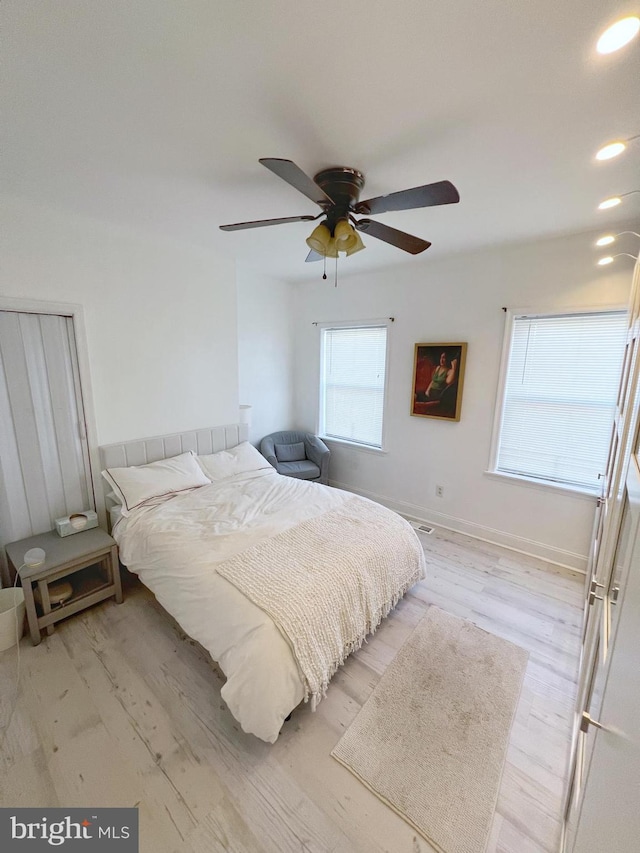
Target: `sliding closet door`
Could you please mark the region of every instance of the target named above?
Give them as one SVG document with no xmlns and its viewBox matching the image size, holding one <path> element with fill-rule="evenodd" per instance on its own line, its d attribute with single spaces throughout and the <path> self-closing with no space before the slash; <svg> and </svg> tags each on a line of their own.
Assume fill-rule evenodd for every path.
<svg viewBox="0 0 640 853">
<path fill-rule="evenodd" d="M 638 696 L 637 659 L 640 589 L 640 263 L 636 262 L 630 306 L 627 342 L 615 412 L 611 447 L 595 529 L 590 570 L 587 579 L 583 641 L 570 763 L 569 783 L 566 795 L 563 851 L 630 850 L 630 846 L 615 846 L 614 838 L 627 831 L 624 827 L 614 827 L 618 806 L 627 803 L 625 798 L 631 789 L 626 780 L 616 787 L 612 766 L 632 756 L 636 783 L 640 759 L 640 736 L 637 724 Z M 627 671 L 620 683 L 624 694 L 626 678 L 628 691 L 624 701 L 610 699 L 612 665 L 615 640 L 622 632 L 622 618 L 632 610 L 629 629 L 636 639 L 627 646 L 618 640 L 618 662 L 623 661 Z M 580 827 L 591 826 L 590 812 L 595 810 L 593 798 L 585 805 L 588 790 L 598 792 L 609 815 L 607 823 L 599 809 L 599 820 L 608 827 L 611 844 L 603 848 L 601 834 L 597 843 L 592 843 L 596 835 Z M 605 755 L 608 793 L 604 796 L 595 759 L 597 754 Z M 627 584 L 634 588 L 629 597 L 635 604 L 624 605 Z M 605 731 L 599 728 L 600 719 L 611 720 L 611 726 Z M 633 790 L 633 801 L 637 816 L 637 790 Z M 575 848 L 577 834 L 581 840 Z"/>
<path fill-rule="evenodd" d="M 638 649 L 640 645 L 640 470 L 638 456 L 634 455 L 629 466 L 626 487 L 624 539 L 619 555 L 621 588 L 615 604 L 619 615 L 614 619 L 604 680 L 606 686 L 597 707 L 589 714 L 602 728 L 585 725 L 592 747 L 585 763 L 583 799 L 574 830 L 575 840 L 573 846 L 566 848 L 574 853 L 625 853 L 637 850 L 640 833 L 640 811 L 638 807 L 638 795 L 640 772 L 640 725 L 637 720 L 640 703 L 640 680 L 638 676 Z"/>
<path fill-rule="evenodd" d="M 90 473 L 88 449 L 72 317 L 53 315 L 17 312 L 1 310 L 0 315 L 0 552 L 4 555 L 4 543 L 53 529 L 55 519 L 85 509 L 95 509 Z"/>
</svg>

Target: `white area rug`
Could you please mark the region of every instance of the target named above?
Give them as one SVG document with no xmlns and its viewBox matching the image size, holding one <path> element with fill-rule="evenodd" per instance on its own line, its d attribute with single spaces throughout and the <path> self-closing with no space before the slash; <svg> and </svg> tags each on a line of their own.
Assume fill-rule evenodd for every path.
<svg viewBox="0 0 640 853">
<path fill-rule="evenodd" d="M 528 657 L 527 651 L 432 606 L 394 659 L 358 715 L 331 754 L 400 815 L 442 853 L 482 853 L 485 849 L 495 808 L 510 731 L 518 701 Z"/>
</svg>

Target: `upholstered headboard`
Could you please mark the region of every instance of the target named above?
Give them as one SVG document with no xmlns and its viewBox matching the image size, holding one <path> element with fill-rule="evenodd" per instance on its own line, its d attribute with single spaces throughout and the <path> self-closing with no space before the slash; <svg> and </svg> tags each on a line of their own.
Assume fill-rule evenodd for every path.
<svg viewBox="0 0 640 853">
<path fill-rule="evenodd" d="M 101 446 L 99 452 L 101 470 L 113 467 L 125 467 L 145 464 L 174 456 L 190 450 L 199 455 L 205 455 L 231 448 L 248 439 L 248 424 L 232 424 L 228 425 L 160 436 L 138 440 Z M 109 489 L 108 484 L 104 481 L 107 492 Z"/>
</svg>

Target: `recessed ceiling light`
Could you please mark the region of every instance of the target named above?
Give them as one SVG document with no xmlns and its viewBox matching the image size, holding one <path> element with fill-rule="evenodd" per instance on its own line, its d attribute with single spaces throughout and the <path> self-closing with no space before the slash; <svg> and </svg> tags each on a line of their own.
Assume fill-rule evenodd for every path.
<svg viewBox="0 0 640 853">
<path fill-rule="evenodd" d="M 598 209 L 602 210 L 614 207 L 620 204 L 622 200 L 620 197 L 611 197 L 603 201 L 598 205 Z"/>
<path fill-rule="evenodd" d="M 625 142 L 619 141 L 615 141 L 603 146 L 596 154 L 596 159 L 602 161 L 613 158 L 621 154 L 627 147 Z"/>
<path fill-rule="evenodd" d="M 611 256 L 607 256 L 600 258 L 597 262 L 598 265 L 604 266 L 613 263 L 616 258 L 625 257 L 631 258 L 634 262 L 638 262 L 639 258 L 637 256 L 627 252 L 621 252 Z"/>
<path fill-rule="evenodd" d="M 609 245 L 615 241 L 615 235 L 605 235 L 596 241 L 596 246 L 601 247 Z"/>
<path fill-rule="evenodd" d="M 599 53 L 604 54 L 608 54 L 616 51 L 624 46 L 634 38 L 640 30 L 640 18 L 635 16 L 631 16 L 620 20 L 613 24 L 602 34 L 597 43 L 596 48 Z"/>
</svg>

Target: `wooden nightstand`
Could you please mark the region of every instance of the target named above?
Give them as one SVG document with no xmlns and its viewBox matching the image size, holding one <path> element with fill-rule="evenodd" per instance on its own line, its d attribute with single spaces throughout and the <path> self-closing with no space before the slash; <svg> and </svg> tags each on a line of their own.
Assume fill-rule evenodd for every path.
<svg viewBox="0 0 640 853">
<path fill-rule="evenodd" d="M 99 527 L 61 538 L 55 531 L 30 537 L 7 545 L 6 550 L 10 565 L 16 572 L 22 565 L 25 552 L 33 548 L 42 548 L 46 554 L 45 563 L 34 568 L 24 567 L 20 572 L 30 633 L 34 646 L 41 642 L 41 629 L 45 629 L 48 634 L 52 634 L 54 623 L 109 597 L 115 597 L 116 602 L 121 603 L 123 599 L 116 542 Z M 48 584 L 70 575 L 76 575 L 70 581 L 73 587 L 73 596 L 53 610 L 49 596 Z M 39 591 L 42 615 L 38 615 L 34 598 L 34 587 L 36 583 Z"/>
</svg>

